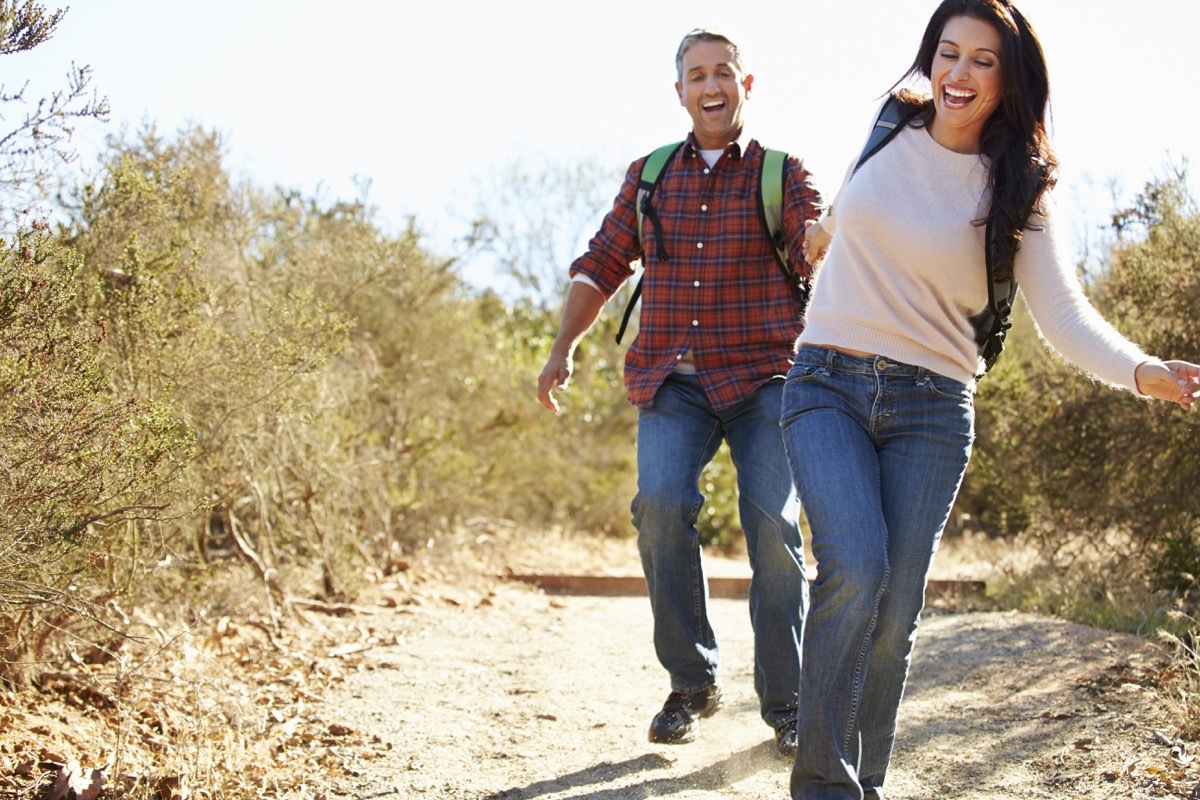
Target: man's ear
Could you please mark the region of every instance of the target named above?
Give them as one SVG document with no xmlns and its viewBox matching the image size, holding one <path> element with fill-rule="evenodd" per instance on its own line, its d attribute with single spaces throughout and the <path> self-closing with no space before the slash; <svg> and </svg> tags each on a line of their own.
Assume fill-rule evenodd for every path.
<svg viewBox="0 0 1200 800">
<path fill-rule="evenodd" d="M 752 74 L 746 76 L 743 82 L 743 84 L 746 96 L 749 97 L 751 90 L 752 84 L 754 80 L 754 76 Z"/>
<path fill-rule="evenodd" d="M 682 92 L 682 87 L 680 82 L 675 82 L 675 87 L 677 94 L 679 98 L 680 105 L 683 106 L 684 102 Z"/>
</svg>

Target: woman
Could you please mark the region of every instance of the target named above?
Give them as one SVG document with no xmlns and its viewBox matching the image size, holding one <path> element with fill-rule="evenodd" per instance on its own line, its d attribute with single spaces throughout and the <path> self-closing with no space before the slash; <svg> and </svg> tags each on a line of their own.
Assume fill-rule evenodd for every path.
<svg viewBox="0 0 1200 800">
<path fill-rule="evenodd" d="M 816 260 L 828 249 L 784 394 L 782 420 L 791 468 L 808 516 L 818 570 L 804 633 L 798 719 L 799 747 L 792 775 L 793 799 L 881 798 L 928 572 L 967 463 L 973 437 L 973 394 L 988 317 L 984 223 L 990 218 L 1017 253 L 997 258 L 996 272 L 1012 271 L 1043 336 L 1065 357 L 1102 382 L 1190 408 L 1200 394 L 1200 366 L 1150 358 L 1102 319 L 1086 300 L 1069 259 L 1063 257 L 1048 199 L 1056 162 L 1043 125 L 1050 92 L 1041 44 L 1022 14 L 1007 0 L 945 0 L 933 15 L 908 74 L 929 80 L 933 96 L 897 93 L 913 115 L 899 134 L 847 178 L 827 215 L 807 232 L 805 251 Z M 1022 231 L 1017 222 L 1030 206 L 1035 211 Z"/>
</svg>

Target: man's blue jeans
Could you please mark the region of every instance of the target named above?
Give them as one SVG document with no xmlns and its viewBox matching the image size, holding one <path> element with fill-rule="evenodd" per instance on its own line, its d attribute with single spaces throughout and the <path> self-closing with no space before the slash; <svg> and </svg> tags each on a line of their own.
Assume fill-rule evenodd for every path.
<svg viewBox="0 0 1200 800">
<path fill-rule="evenodd" d="M 638 492 L 631 506 L 654 619 L 654 642 L 658 658 L 669 674 L 672 690 L 691 694 L 716 683 L 720 651 L 706 611 L 707 590 L 696 523 L 705 498 L 699 490 L 700 473 L 716 454 L 723 439 L 728 442 L 737 477 L 740 517 L 752 570 L 749 605 L 755 640 L 755 684 L 764 721 L 776 728 L 794 718 L 799 677 L 799 653 L 802 619 L 808 601 L 799 518 L 800 503 L 792 482 L 779 425 L 783 380 L 771 380 L 738 404 L 718 412 L 710 404 L 697 377 L 672 374 L 656 394 L 653 408 L 640 409 L 638 431 Z"/>
<path fill-rule="evenodd" d="M 973 388 L 924 369 L 875 357 L 858 358 L 824 348 L 805 346 L 799 350 L 785 387 L 781 423 L 792 469 L 810 526 L 817 573 L 804 632 L 798 716 L 799 747 L 791 778 L 793 800 L 880 799 L 894 740 L 897 716 L 923 605 L 926 579 L 969 458 L 973 436 Z"/>
</svg>

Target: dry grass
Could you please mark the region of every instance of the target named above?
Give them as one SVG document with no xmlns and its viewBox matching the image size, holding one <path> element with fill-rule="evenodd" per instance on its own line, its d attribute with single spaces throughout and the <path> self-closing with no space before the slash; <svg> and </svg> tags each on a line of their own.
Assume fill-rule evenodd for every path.
<svg viewBox="0 0 1200 800">
<path fill-rule="evenodd" d="M 254 574 L 232 569 L 212 593 L 218 613 L 187 624 L 167 609 L 140 609 L 135 626 L 138 637 L 107 654 L 82 648 L 64 663 L 38 665 L 34 687 L 0 693 L 0 800 L 57 799 L 49 790 L 68 763 L 87 776 L 99 769 L 107 797 L 146 800 L 153 798 L 326 798 L 336 778 L 356 774 L 365 761 L 379 757 L 380 743 L 366 740 L 323 716 L 318 702 L 361 665 L 361 654 L 392 636 L 370 622 L 383 608 L 428 603 L 470 606 L 486 601 L 490 585 L 508 570 L 623 575 L 641 573 L 633 538 L 589 538 L 560 531 L 533 536 L 514 525 L 475 522 L 421 552 L 365 576 L 365 589 L 352 607 L 295 600 L 280 617 L 255 609 L 236 611 L 232 599 L 262 596 Z M 1194 634 L 1163 635 L 1175 652 L 1174 663 L 1164 672 L 1159 695 L 1177 730 L 1171 734 L 1190 741 L 1200 735 L 1200 663 Z M 948 539 L 938 555 L 935 578 L 997 581 L 1030 553 L 982 535 L 967 534 Z M 709 554 L 710 573 L 734 576 L 747 569 L 744 554 L 734 551 Z"/>
<path fill-rule="evenodd" d="M 134 800 L 237 797 L 321 798 L 325 776 L 348 770 L 364 746 L 314 712 L 320 698 L 353 667 L 354 657 L 375 633 L 346 607 L 296 600 L 284 617 L 273 617 L 256 609 L 185 623 L 168 617 L 171 609 L 145 610 L 131 631 L 135 636 L 114 649 L 77 654 L 62 664 L 39 665 L 32 687 L 0 693 L 0 799 L 66 797 L 65 772 L 99 778 L 107 796 Z M 226 573 L 223 591 L 256 594 L 256 578 L 246 570 Z M 420 596 L 419 579 L 399 574 L 390 584 L 411 597 Z"/>
</svg>

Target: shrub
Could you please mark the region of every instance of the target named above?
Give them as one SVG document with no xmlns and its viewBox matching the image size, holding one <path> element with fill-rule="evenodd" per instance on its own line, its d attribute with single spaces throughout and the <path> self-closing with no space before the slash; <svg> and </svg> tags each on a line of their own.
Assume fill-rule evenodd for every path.
<svg viewBox="0 0 1200 800">
<path fill-rule="evenodd" d="M 998 534 L 1025 534 L 1035 542 L 1064 593 L 1080 589 L 1069 576 L 1087 564 L 1098 566 L 1098 580 L 1111 582 L 1114 597 L 1144 597 L 1143 610 L 1151 616 L 1170 605 L 1170 593 L 1189 592 L 1200 569 L 1195 487 L 1200 484 L 1200 449 L 1192 417 L 1175 406 L 1147 401 L 1100 386 L 1042 354 L 1010 359 L 1007 352 L 996 369 L 1006 368 L 982 382 L 978 407 L 982 431 L 963 497 Z M 1149 184 L 1131 209 L 1117 215 L 1120 225 L 1107 268 L 1088 288 L 1094 303 L 1118 328 L 1152 354 L 1196 360 L 1200 357 L 1200 339 L 1190 315 L 1200 298 L 1196 265 L 1200 257 L 1200 216 L 1187 191 L 1186 175 L 1182 170 L 1170 178 Z"/>
<path fill-rule="evenodd" d="M 115 587 L 108 545 L 112 533 L 157 518 L 163 510 L 163 489 L 186 464 L 194 437 L 158 400 L 115 392 L 96 353 L 109 328 L 104 317 L 72 323 L 67 311 L 76 300 L 76 284 L 82 263 L 77 253 L 61 244 L 41 222 L 19 231 L 13 241 L 0 241 L 0 393 L 6 398 L 0 413 L 0 678 L 15 678 L 21 658 L 37 654 L 46 626 L 66 629 L 96 616 L 93 608 Z M 81 581 L 84 572 L 107 576 L 108 589 L 100 590 L 92 580 Z"/>
</svg>

